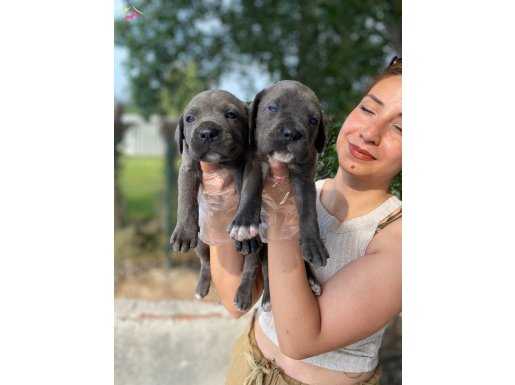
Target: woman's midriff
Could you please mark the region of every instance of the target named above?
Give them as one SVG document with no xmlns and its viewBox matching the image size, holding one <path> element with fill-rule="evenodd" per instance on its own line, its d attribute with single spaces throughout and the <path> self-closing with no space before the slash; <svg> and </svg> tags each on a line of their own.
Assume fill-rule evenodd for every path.
<svg viewBox="0 0 515 385">
<path fill-rule="evenodd" d="M 299 381 L 307 384 L 328 385 L 355 385 L 366 381 L 373 376 L 374 371 L 362 373 L 347 373 L 335 371 L 308 364 L 308 363 L 290 358 L 281 353 L 277 346 L 266 336 L 261 328 L 257 318 L 254 321 L 254 332 L 256 341 L 259 348 L 265 357 L 270 360 L 275 360 L 275 363 L 289 376 Z"/>
</svg>

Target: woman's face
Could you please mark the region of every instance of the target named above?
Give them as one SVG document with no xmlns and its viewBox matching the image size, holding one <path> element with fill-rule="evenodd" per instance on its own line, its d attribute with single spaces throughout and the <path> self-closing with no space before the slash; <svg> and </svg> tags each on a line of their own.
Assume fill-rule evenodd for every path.
<svg viewBox="0 0 515 385">
<path fill-rule="evenodd" d="M 388 184 L 395 175 L 401 170 L 402 162 L 402 95 L 401 76 L 393 75 L 381 80 L 375 84 L 354 110 L 348 116 L 341 128 L 337 139 L 336 148 L 340 167 L 350 174 L 359 177 L 368 177 Z"/>
</svg>

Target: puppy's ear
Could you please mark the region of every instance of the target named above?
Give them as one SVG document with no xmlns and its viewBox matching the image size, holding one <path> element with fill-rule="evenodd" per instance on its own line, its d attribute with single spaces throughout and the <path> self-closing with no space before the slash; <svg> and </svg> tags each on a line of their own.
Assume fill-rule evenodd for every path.
<svg viewBox="0 0 515 385">
<path fill-rule="evenodd" d="M 181 155 L 183 151 L 184 131 L 183 118 L 182 114 L 179 118 L 179 121 L 176 127 L 175 132 L 175 138 L 177 146 L 178 150 L 179 148 L 179 152 Z"/>
<path fill-rule="evenodd" d="M 250 148 L 256 148 L 256 140 L 255 136 L 256 124 L 257 113 L 259 108 L 259 105 L 263 96 L 265 93 L 265 89 L 257 94 L 249 108 L 249 144 Z"/>
<path fill-rule="evenodd" d="M 325 128 L 323 115 L 322 114 L 318 129 L 317 135 L 315 139 L 315 147 L 318 153 L 322 153 L 324 149 L 326 140 Z"/>
</svg>

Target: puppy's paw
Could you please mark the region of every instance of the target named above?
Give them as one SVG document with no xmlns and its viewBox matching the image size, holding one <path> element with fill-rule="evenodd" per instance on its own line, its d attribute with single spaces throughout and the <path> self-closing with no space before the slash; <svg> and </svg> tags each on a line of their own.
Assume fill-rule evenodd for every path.
<svg viewBox="0 0 515 385">
<path fill-rule="evenodd" d="M 241 284 L 237 291 L 234 301 L 234 303 L 237 309 L 241 311 L 246 311 L 251 308 L 252 302 L 252 293 L 250 285 L 245 286 Z"/>
<path fill-rule="evenodd" d="M 190 224 L 178 224 L 174 230 L 170 239 L 170 244 L 173 250 L 177 252 L 186 252 L 191 249 L 197 247 L 198 238 L 198 234 L 199 230 L 198 225 Z"/>
<path fill-rule="evenodd" d="M 260 241 L 259 237 L 257 237 L 247 240 L 239 241 L 235 241 L 235 247 L 238 252 L 243 255 L 255 254 L 256 253 L 261 249 L 262 245 L 261 241 Z"/>
<path fill-rule="evenodd" d="M 314 237 L 312 238 L 308 236 L 301 237 L 300 242 L 303 253 L 304 259 L 308 262 L 317 267 L 325 266 L 329 257 L 329 255 L 325 246 L 322 241 L 319 237 Z"/>
<path fill-rule="evenodd" d="M 199 300 L 203 298 L 208 294 L 210 287 L 210 280 L 206 279 L 200 278 L 197 284 L 197 286 L 195 292 L 195 298 Z"/>
<path fill-rule="evenodd" d="M 236 214 L 236 216 L 230 225 L 228 230 L 232 239 L 237 241 L 241 241 L 248 240 L 254 238 L 258 235 L 259 229 L 259 219 L 251 219 L 254 217 L 259 218 L 259 215 L 253 215 L 251 216 L 243 214 Z"/>
<path fill-rule="evenodd" d="M 320 283 L 313 277 L 309 277 L 308 280 L 311 290 L 315 296 L 320 296 L 322 293 L 322 287 Z"/>
<path fill-rule="evenodd" d="M 262 305 L 262 309 L 266 312 L 270 312 L 272 310 L 271 303 L 269 300 L 266 302 L 262 302 L 261 307 Z"/>
<path fill-rule="evenodd" d="M 261 303 L 261 307 L 262 307 L 264 311 L 269 312 L 271 311 L 271 305 L 270 294 L 268 286 L 267 287 L 266 283 L 263 292 L 263 294 Z"/>
</svg>

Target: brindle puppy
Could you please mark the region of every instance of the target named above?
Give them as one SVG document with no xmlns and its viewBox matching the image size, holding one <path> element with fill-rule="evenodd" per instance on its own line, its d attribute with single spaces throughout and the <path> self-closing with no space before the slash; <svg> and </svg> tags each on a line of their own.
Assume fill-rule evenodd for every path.
<svg viewBox="0 0 515 385">
<path fill-rule="evenodd" d="M 239 242 L 254 238 L 260 223 L 261 195 L 264 181 L 269 171 L 268 159 L 273 159 L 286 163 L 288 168 L 296 201 L 299 218 L 300 244 L 305 260 L 315 266 L 324 266 L 329 255 L 320 237 L 316 208 L 316 192 L 314 180 L 317 154 L 322 152 L 325 144 L 325 135 L 322 112 L 317 96 L 310 88 L 297 81 L 285 80 L 276 83 L 260 92 L 254 99 L 250 114 L 250 124 L 251 154 L 246 161 L 240 203 L 238 210 L 230 228 L 231 237 L 236 240 L 236 247 L 240 246 Z M 309 277 L 314 291 L 318 292 L 320 288 L 313 277 Z M 265 274 L 265 288 L 267 284 L 267 275 Z M 307 268 L 308 276 L 312 270 Z"/>
<path fill-rule="evenodd" d="M 199 228 L 198 191 L 202 179 L 200 161 L 215 163 L 227 169 L 232 173 L 238 193 L 240 193 L 245 154 L 248 146 L 248 113 L 246 105 L 229 92 L 218 90 L 210 90 L 199 93 L 189 102 L 180 118 L 175 137 L 182 157 L 178 180 L 178 201 L 177 224 L 170 240 L 174 250 L 184 252 L 194 248 L 201 261 L 201 271 L 196 290 L 196 298 L 202 298 L 208 293 L 211 280 L 209 246 L 198 239 Z M 257 240 L 239 242 L 239 249 L 248 254 L 245 258 L 242 280 L 235 299 L 236 306 L 243 311 L 251 305 L 251 294 L 259 264 L 258 254 L 259 244 Z"/>
</svg>

